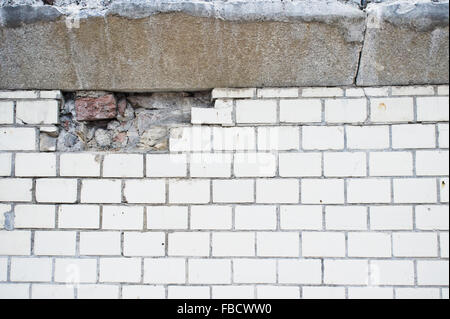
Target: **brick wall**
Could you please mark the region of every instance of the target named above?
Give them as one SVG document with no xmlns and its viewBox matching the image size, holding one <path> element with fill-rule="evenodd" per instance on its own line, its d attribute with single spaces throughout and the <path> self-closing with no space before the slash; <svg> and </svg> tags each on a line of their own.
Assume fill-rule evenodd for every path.
<svg viewBox="0 0 450 319">
<path fill-rule="evenodd" d="M 237 89 L 214 89 L 215 108 L 192 108 L 192 126 L 181 125 L 170 130 L 169 151 L 148 153 L 60 152 L 47 143 L 47 137 L 58 131 L 58 108 L 64 102 L 59 91 L 0 91 L 0 298 L 370 298 L 449 298 L 449 222 L 448 197 L 449 179 L 448 86 L 424 86 L 420 87 Z"/>
</svg>

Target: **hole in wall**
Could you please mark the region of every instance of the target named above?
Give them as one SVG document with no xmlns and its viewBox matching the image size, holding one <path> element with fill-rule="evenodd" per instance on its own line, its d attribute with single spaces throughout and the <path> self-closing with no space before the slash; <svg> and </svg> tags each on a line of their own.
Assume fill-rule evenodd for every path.
<svg viewBox="0 0 450 319">
<path fill-rule="evenodd" d="M 153 151 L 167 151 L 170 127 L 176 127 L 191 124 L 191 107 L 201 107 L 206 108 L 213 107 L 210 91 L 192 92 L 134 93 L 125 93 L 94 91 L 88 92 L 65 92 L 60 114 L 60 127 L 57 136 L 49 136 L 48 132 L 43 132 L 49 139 L 53 138 L 57 151 L 140 151 L 144 152 Z"/>
</svg>

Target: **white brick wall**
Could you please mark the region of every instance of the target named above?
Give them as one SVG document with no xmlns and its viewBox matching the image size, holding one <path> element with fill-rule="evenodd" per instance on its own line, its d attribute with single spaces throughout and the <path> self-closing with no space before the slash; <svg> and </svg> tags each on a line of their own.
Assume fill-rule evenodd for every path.
<svg viewBox="0 0 450 319">
<path fill-rule="evenodd" d="M 57 124 L 61 95 L 59 91 L 0 91 L 0 298 L 375 298 L 448 298 L 449 234 L 448 191 L 449 187 L 448 86 L 440 86 L 360 88 L 297 88 L 213 89 L 214 108 L 192 109 L 192 126 L 171 127 L 168 152 L 140 153 L 39 152 L 37 133 L 42 125 Z"/>
</svg>

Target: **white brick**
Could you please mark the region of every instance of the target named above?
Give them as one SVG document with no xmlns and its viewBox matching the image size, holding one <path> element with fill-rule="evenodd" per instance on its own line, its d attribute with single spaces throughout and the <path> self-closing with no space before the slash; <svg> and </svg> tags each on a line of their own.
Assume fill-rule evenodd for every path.
<svg viewBox="0 0 450 319">
<path fill-rule="evenodd" d="M 397 257 L 438 257 L 438 242 L 436 233 L 429 233 L 404 232 L 400 233 L 393 233 L 393 255 Z"/>
<path fill-rule="evenodd" d="M 76 202 L 77 198 L 77 179 L 58 179 L 53 178 L 49 179 L 36 179 L 36 201 L 39 202 L 64 203 L 72 203 Z"/>
<path fill-rule="evenodd" d="M 283 123 L 312 123 L 321 122 L 322 118 L 322 108 L 320 99 L 291 99 L 287 100 L 280 100 L 280 121 Z"/>
<path fill-rule="evenodd" d="M 73 286 L 59 285 L 46 284 L 42 284 L 38 285 L 34 284 L 32 287 L 32 299 L 74 299 L 75 295 Z"/>
<path fill-rule="evenodd" d="M 124 241 L 123 256 L 165 256 L 165 234 L 161 232 L 147 232 L 143 233 L 137 232 L 124 232 Z"/>
<path fill-rule="evenodd" d="M 391 238 L 390 234 L 381 233 L 377 232 L 349 232 L 348 235 L 348 256 L 353 257 L 391 257 Z"/>
<path fill-rule="evenodd" d="M 417 98 L 417 121 L 449 121 L 449 97 L 425 97 L 421 98 Z"/>
<path fill-rule="evenodd" d="M 379 88 L 374 87 L 371 87 L 367 88 L 363 88 L 365 95 L 370 96 L 385 96 L 389 95 L 389 87 L 377 87 Z"/>
<path fill-rule="evenodd" d="M 321 260 L 313 260 L 279 260 L 278 265 L 279 283 L 292 284 L 320 284 L 322 275 L 321 264 Z"/>
<path fill-rule="evenodd" d="M 345 288 L 343 287 L 309 287 L 305 286 L 307 287 L 302 287 L 302 298 L 305 299 L 345 299 Z"/>
<path fill-rule="evenodd" d="M 168 256 L 209 256 L 209 240 L 210 236 L 209 233 L 199 232 L 178 232 L 174 233 L 169 233 L 168 238 Z"/>
<path fill-rule="evenodd" d="M 57 90 L 47 90 L 45 91 L 40 91 L 39 94 L 40 98 L 45 99 L 43 98 L 50 99 L 62 99 L 62 95 L 61 91 Z"/>
<path fill-rule="evenodd" d="M 185 154 L 147 154 L 146 157 L 146 177 L 185 177 L 187 174 L 187 159 Z"/>
<path fill-rule="evenodd" d="M 6 281 L 7 279 L 7 274 L 8 262 L 8 258 L 6 257 L 1 257 L 0 260 L 0 282 Z"/>
<path fill-rule="evenodd" d="M 52 258 L 11 258 L 11 281 L 18 282 L 50 282 L 52 277 Z"/>
<path fill-rule="evenodd" d="M 392 148 L 432 148 L 436 147 L 435 129 L 435 125 L 411 124 L 407 125 L 392 125 Z"/>
<path fill-rule="evenodd" d="M 417 229 L 430 230 L 449 230 L 449 207 L 446 205 L 434 205 L 426 206 L 420 205 L 416 207 L 416 225 Z"/>
<path fill-rule="evenodd" d="M 74 285 L 80 283 L 95 283 L 97 280 L 97 259 L 94 258 L 90 259 L 84 259 L 66 258 L 62 259 L 58 258 L 55 261 L 55 282 L 65 283 Z"/>
<path fill-rule="evenodd" d="M 189 259 L 189 283 L 196 284 L 227 284 L 231 283 L 231 260 L 215 259 Z"/>
<path fill-rule="evenodd" d="M 182 284 L 186 282 L 186 263 L 185 259 L 181 258 L 163 258 L 153 259 L 146 258 L 144 261 L 144 283 L 161 284 Z"/>
<path fill-rule="evenodd" d="M 414 264 L 412 260 L 373 260 L 370 262 L 371 278 L 371 285 L 414 285 Z"/>
<path fill-rule="evenodd" d="M 389 126 L 346 126 L 347 140 L 347 147 L 350 149 L 382 149 L 389 148 Z"/>
<path fill-rule="evenodd" d="M 344 181 L 340 179 L 301 179 L 301 202 L 304 204 L 344 204 Z"/>
<path fill-rule="evenodd" d="M 448 203 L 449 201 L 449 186 L 448 188 L 449 183 L 449 179 L 447 178 L 443 178 L 439 180 L 440 190 L 440 201 L 443 203 Z"/>
<path fill-rule="evenodd" d="M 299 287 L 277 286 L 258 286 L 256 292 L 258 300 L 259 299 L 299 299 L 300 297 L 300 292 Z"/>
<path fill-rule="evenodd" d="M 169 183 L 169 203 L 192 203 L 194 204 L 207 203 L 210 201 L 210 180 L 170 180 Z"/>
<path fill-rule="evenodd" d="M 371 152 L 369 156 L 369 170 L 371 176 L 411 176 L 413 173 L 413 160 L 412 153 L 408 152 Z"/>
<path fill-rule="evenodd" d="M 440 299 L 440 292 L 438 288 L 396 288 L 395 292 L 396 294 L 396 299 Z"/>
<path fill-rule="evenodd" d="M 78 288 L 78 299 L 117 299 L 119 296 L 119 286 L 109 285 L 100 285 L 96 284 L 94 285 L 80 285 Z"/>
<path fill-rule="evenodd" d="M 36 231 L 34 241 L 34 253 L 37 255 L 63 255 L 70 256 L 75 255 L 76 249 L 76 231 Z"/>
<path fill-rule="evenodd" d="M 402 122 L 408 122 L 414 120 L 414 111 L 413 98 L 406 97 L 404 98 L 389 98 L 371 99 L 370 107 L 371 111 L 370 120 L 373 122 L 381 123 Z"/>
<path fill-rule="evenodd" d="M 276 283 L 276 261 L 269 259 L 234 259 L 233 262 L 233 277 L 235 283 L 255 283 L 259 284 L 268 283 Z"/>
<path fill-rule="evenodd" d="M 231 177 L 231 170 L 232 154 L 224 153 L 195 153 L 191 154 L 190 161 L 190 173 L 191 177 Z"/>
<path fill-rule="evenodd" d="M 162 286 L 143 286 L 134 285 L 130 286 L 122 286 L 122 299 L 165 299 L 165 288 Z"/>
<path fill-rule="evenodd" d="M 335 150 L 344 148 L 344 131 L 343 127 L 319 126 L 302 126 L 302 143 L 303 149 L 314 150 Z"/>
<path fill-rule="evenodd" d="M 103 177 L 143 177 L 143 156 L 136 154 L 108 154 L 104 156 L 103 167 Z"/>
<path fill-rule="evenodd" d="M 440 256 L 443 258 L 449 258 L 449 232 L 440 232 L 439 236 L 440 244 Z"/>
<path fill-rule="evenodd" d="M 255 94 L 256 89 L 254 88 L 214 88 L 212 91 L 212 99 L 229 98 L 253 98 Z"/>
<path fill-rule="evenodd" d="M 14 122 L 14 105 L 12 101 L 0 101 L 0 124 L 13 124 Z"/>
<path fill-rule="evenodd" d="M 322 230 L 322 206 L 308 205 L 291 205 L 287 206 L 280 206 L 280 225 L 281 229 L 292 230 Z"/>
<path fill-rule="evenodd" d="M 16 90 L 12 91 L 11 90 L 7 91 L 0 91 L 0 99 L 34 99 L 38 98 L 38 91 L 34 91 L 28 90 L 29 91 L 23 90 Z"/>
<path fill-rule="evenodd" d="M 418 285 L 432 285 L 432 286 L 436 285 L 449 286 L 449 260 L 438 260 L 428 261 L 424 260 L 424 261 L 419 260 L 417 263 L 417 269 Z"/>
<path fill-rule="evenodd" d="M 16 102 L 16 122 L 26 124 L 58 124 L 59 108 L 59 104 L 57 100 L 35 100 L 31 101 L 24 100 Z"/>
<path fill-rule="evenodd" d="M 173 128 L 170 130 L 170 134 L 169 143 L 171 152 L 184 151 L 211 151 L 211 128 L 207 126 L 194 126 L 192 127 L 185 127 Z"/>
<path fill-rule="evenodd" d="M 60 176 L 80 176 L 93 177 L 100 176 L 100 164 L 101 156 L 93 154 L 76 154 L 78 153 L 68 154 L 60 154 Z"/>
<path fill-rule="evenodd" d="M 11 164 L 12 158 L 12 154 L 10 153 L 0 153 L 0 176 L 10 176 L 11 174 L 11 170 L 12 166 Z"/>
<path fill-rule="evenodd" d="M 324 284 L 343 285 L 367 285 L 369 272 L 368 264 L 366 260 L 324 260 Z"/>
<path fill-rule="evenodd" d="M 351 179 L 347 181 L 347 201 L 350 203 L 387 203 L 391 202 L 391 184 L 389 179 Z"/>
<path fill-rule="evenodd" d="M 307 257 L 345 257 L 345 236 L 343 233 L 331 232 L 303 232 L 301 241 L 302 243 L 302 256 Z"/>
<path fill-rule="evenodd" d="M 348 298 L 351 299 L 393 299 L 393 288 L 383 287 L 349 287 L 348 290 Z"/>
<path fill-rule="evenodd" d="M 263 205 L 258 206 L 235 206 L 235 228 L 242 230 L 255 230 L 276 229 L 277 225 L 277 214 L 275 206 Z"/>
<path fill-rule="evenodd" d="M 358 206 L 327 206 L 325 210 L 326 230 L 363 230 L 367 229 L 367 208 Z"/>
<path fill-rule="evenodd" d="M 250 177 L 254 176 L 269 177 L 275 176 L 277 163 L 276 162 L 276 155 L 269 153 L 238 153 L 234 155 L 234 173 L 236 177 Z"/>
<path fill-rule="evenodd" d="M 321 153 L 312 153 L 279 153 L 279 172 L 280 176 L 285 177 L 310 177 L 321 176 L 322 172 Z"/>
<path fill-rule="evenodd" d="M 256 182 L 256 203 L 299 203 L 299 181 L 296 179 L 258 179 Z"/>
<path fill-rule="evenodd" d="M 4 204 L 0 204 L 0 230 L 4 228 L 5 224 L 5 219 L 6 213 L 11 213 L 12 211 L 12 206 L 10 205 Z"/>
<path fill-rule="evenodd" d="M 449 95 L 449 86 L 447 85 L 440 85 L 442 86 L 438 86 L 437 89 L 438 95 Z"/>
<path fill-rule="evenodd" d="M 334 87 L 326 88 L 328 87 L 315 87 L 311 88 L 303 88 L 302 91 L 302 96 L 305 97 L 336 97 L 343 96 L 344 91 L 340 88 Z"/>
<path fill-rule="evenodd" d="M 232 286 L 229 285 L 225 286 L 212 286 L 212 298 L 215 299 L 254 299 L 255 297 L 254 286 Z"/>
<path fill-rule="evenodd" d="M 254 202 L 254 181 L 246 179 L 239 179 L 237 180 L 213 180 L 213 201 L 219 203 L 237 203 Z"/>
<path fill-rule="evenodd" d="M 188 223 L 188 208 L 180 206 L 148 206 L 147 209 L 147 229 L 187 229 Z"/>
<path fill-rule="evenodd" d="M 449 124 L 439 124 L 437 125 L 438 129 L 438 133 L 439 135 L 438 139 L 439 147 L 442 148 L 449 148 Z"/>
<path fill-rule="evenodd" d="M 366 154 L 362 152 L 357 152 L 353 153 L 347 152 L 325 152 L 324 155 L 324 175 L 327 176 L 337 177 L 344 176 L 366 176 Z"/>
<path fill-rule="evenodd" d="M 143 207 L 135 206 L 104 206 L 103 210 L 102 229 L 118 230 L 143 230 Z"/>
<path fill-rule="evenodd" d="M 203 205 L 205 206 L 191 206 L 190 223 L 191 229 L 231 229 L 232 225 L 232 206 Z"/>
<path fill-rule="evenodd" d="M 359 99 L 349 99 L 329 99 L 325 100 L 325 121 L 329 123 L 360 123 L 364 122 L 367 118 L 367 101 L 365 98 Z"/>
<path fill-rule="evenodd" d="M 26 202 L 31 201 L 32 197 L 31 190 L 32 192 L 32 180 L 30 179 L 1 178 L 0 181 L 0 202 L 3 201 Z"/>
<path fill-rule="evenodd" d="M 214 150 L 240 150 L 238 151 L 247 150 L 256 150 L 256 139 L 255 128 L 251 127 L 243 127 L 223 128 L 213 127 L 213 146 Z"/>
<path fill-rule="evenodd" d="M 300 238 L 299 233 L 295 232 L 258 232 L 257 235 L 257 256 L 270 257 L 298 257 L 300 253 Z"/>
<path fill-rule="evenodd" d="M 361 97 L 365 96 L 364 89 L 362 88 L 349 88 L 345 89 L 345 96 L 348 97 Z"/>
<path fill-rule="evenodd" d="M 258 127 L 258 150 L 272 151 L 275 150 L 299 150 L 299 127 L 280 126 L 278 127 Z"/>
<path fill-rule="evenodd" d="M 99 206 L 91 205 L 60 205 L 58 209 L 58 228 L 87 229 L 98 229 L 100 225 L 100 210 Z"/>
<path fill-rule="evenodd" d="M 370 226 L 371 230 L 411 230 L 413 227 L 413 212 L 411 206 L 371 206 L 370 209 Z"/>
<path fill-rule="evenodd" d="M 233 107 L 232 101 L 230 101 L 229 107 L 211 108 L 203 108 L 191 107 L 191 124 L 213 124 L 232 125 L 233 121 L 232 117 Z M 216 105 L 219 100 L 216 100 Z"/>
<path fill-rule="evenodd" d="M 193 286 L 169 286 L 168 289 L 168 299 L 209 299 L 210 297 L 210 289 L 209 287 Z"/>
<path fill-rule="evenodd" d="M 276 100 L 237 100 L 236 103 L 236 123 L 275 123 L 277 120 L 277 104 Z"/>
<path fill-rule="evenodd" d="M 231 256 L 235 257 L 248 256 L 255 256 L 255 234 L 251 232 L 218 232 L 212 234 L 212 256 Z"/>
<path fill-rule="evenodd" d="M 121 180 L 104 180 L 106 179 L 96 180 L 93 179 L 89 180 L 82 180 L 81 197 L 81 203 L 121 203 Z"/>
<path fill-rule="evenodd" d="M 396 87 L 392 87 L 392 95 L 396 96 L 396 95 L 400 96 L 411 95 L 434 95 L 434 90 L 433 86 L 400 86 Z"/>
<path fill-rule="evenodd" d="M 281 98 L 298 97 L 299 92 L 298 88 L 261 88 L 257 90 L 257 97 L 260 98 Z"/>
<path fill-rule="evenodd" d="M 100 282 L 140 282 L 141 276 L 141 258 L 101 258 L 99 266 L 100 270 L 100 274 L 99 279 Z"/>
<path fill-rule="evenodd" d="M 36 150 L 36 132 L 35 128 L 15 128 L 5 127 L 0 129 L 0 150 L 18 150 L 23 151 L 32 150 Z"/>
<path fill-rule="evenodd" d="M 15 161 L 15 176 L 25 177 L 56 176 L 56 158 L 55 154 L 47 153 L 17 153 Z"/>
<path fill-rule="evenodd" d="M 420 176 L 421 175 L 449 175 L 449 150 L 445 151 L 416 151 L 416 174 Z"/>
<path fill-rule="evenodd" d="M 120 255 L 121 249 L 121 232 L 113 232 L 103 231 L 101 232 L 80 232 L 80 255 Z"/>
<path fill-rule="evenodd" d="M 442 298 L 440 299 L 449 299 L 449 288 L 443 288 L 439 289 L 441 290 Z"/>
<path fill-rule="evenodd" d="M 51 205 L 16 205 L 14 209 L 14 228 L 55 228 L 55 206 Z"/>
<path fill-rule="evenodd" d="M 31 251 L 31 231 L 0 231 L 0 255 L 30 255 Z"/>
<path fill-rule="evenodd" d="M 124 190 L 124 196 L 127 203 L 165 203 L 166 199 L 166 187 L 165 180 L 154 179 L 148 180 L 144 180 L 141 179 L 137 180 L 126 180 Z"/>
<path fill-rule="evenodd" d="M 437 199 L 436 180 L 429 178 L 416 178 L 412 179 L 393 179 L 394 195 L 394 203 L 434 203 Z"/>
<path fill-rule="evenodd" d="M 29 284 L 12 284 L 2 283 L 0 286 L 0 299 L 28 299 L 29 297 Z"/>
</svg>

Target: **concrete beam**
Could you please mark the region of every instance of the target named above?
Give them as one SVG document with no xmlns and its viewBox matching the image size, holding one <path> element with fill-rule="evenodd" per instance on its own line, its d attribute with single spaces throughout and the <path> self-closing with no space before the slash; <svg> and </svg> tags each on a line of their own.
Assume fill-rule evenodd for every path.
<svg viewBox="0 0 450 319">
<path fill-rule="evenodd" d="M 322 1 L 267 2 L 263 1 L 249 2 L 242 1 L 214 2 L 180 1 L 137 3 L 113 2 L 111 6 L 97 10 L 70 11 L 51 6 L 21 6 L 0 8 L 0 89 L 60 89 L 65 90 L 154 91 L 203 90 L 216 87 L 307 86 L 338 86 L 357 84 L 372 85 L 419 83 L 448 83 L 448 3 L 431 4 L 438 10 L 424 11 L 421 5 L 417 10 L 424 18 L 433 21 L 428 27 L 409 25 L 418 16 L 385 9 L 376 17 L 381 17 L 382 28 L 365 31 L 368 21 L 366 13 L 350 2 L 344 3 L 336 0 Z M 390 46 L 387 56 L 383 57 L 383 46 L 388 42 Z M 420 64 L 423 68 L 415 70 L 408 65 Z M 401 57 L 392 61 L 391 55 L 396 52 Z M 446 14 L 436 14 L 447 7 Z M 424 79 L 424 67 L 428 71 Z M 447 69 L 443 70 L 447 58 Z"/>
</svg>

